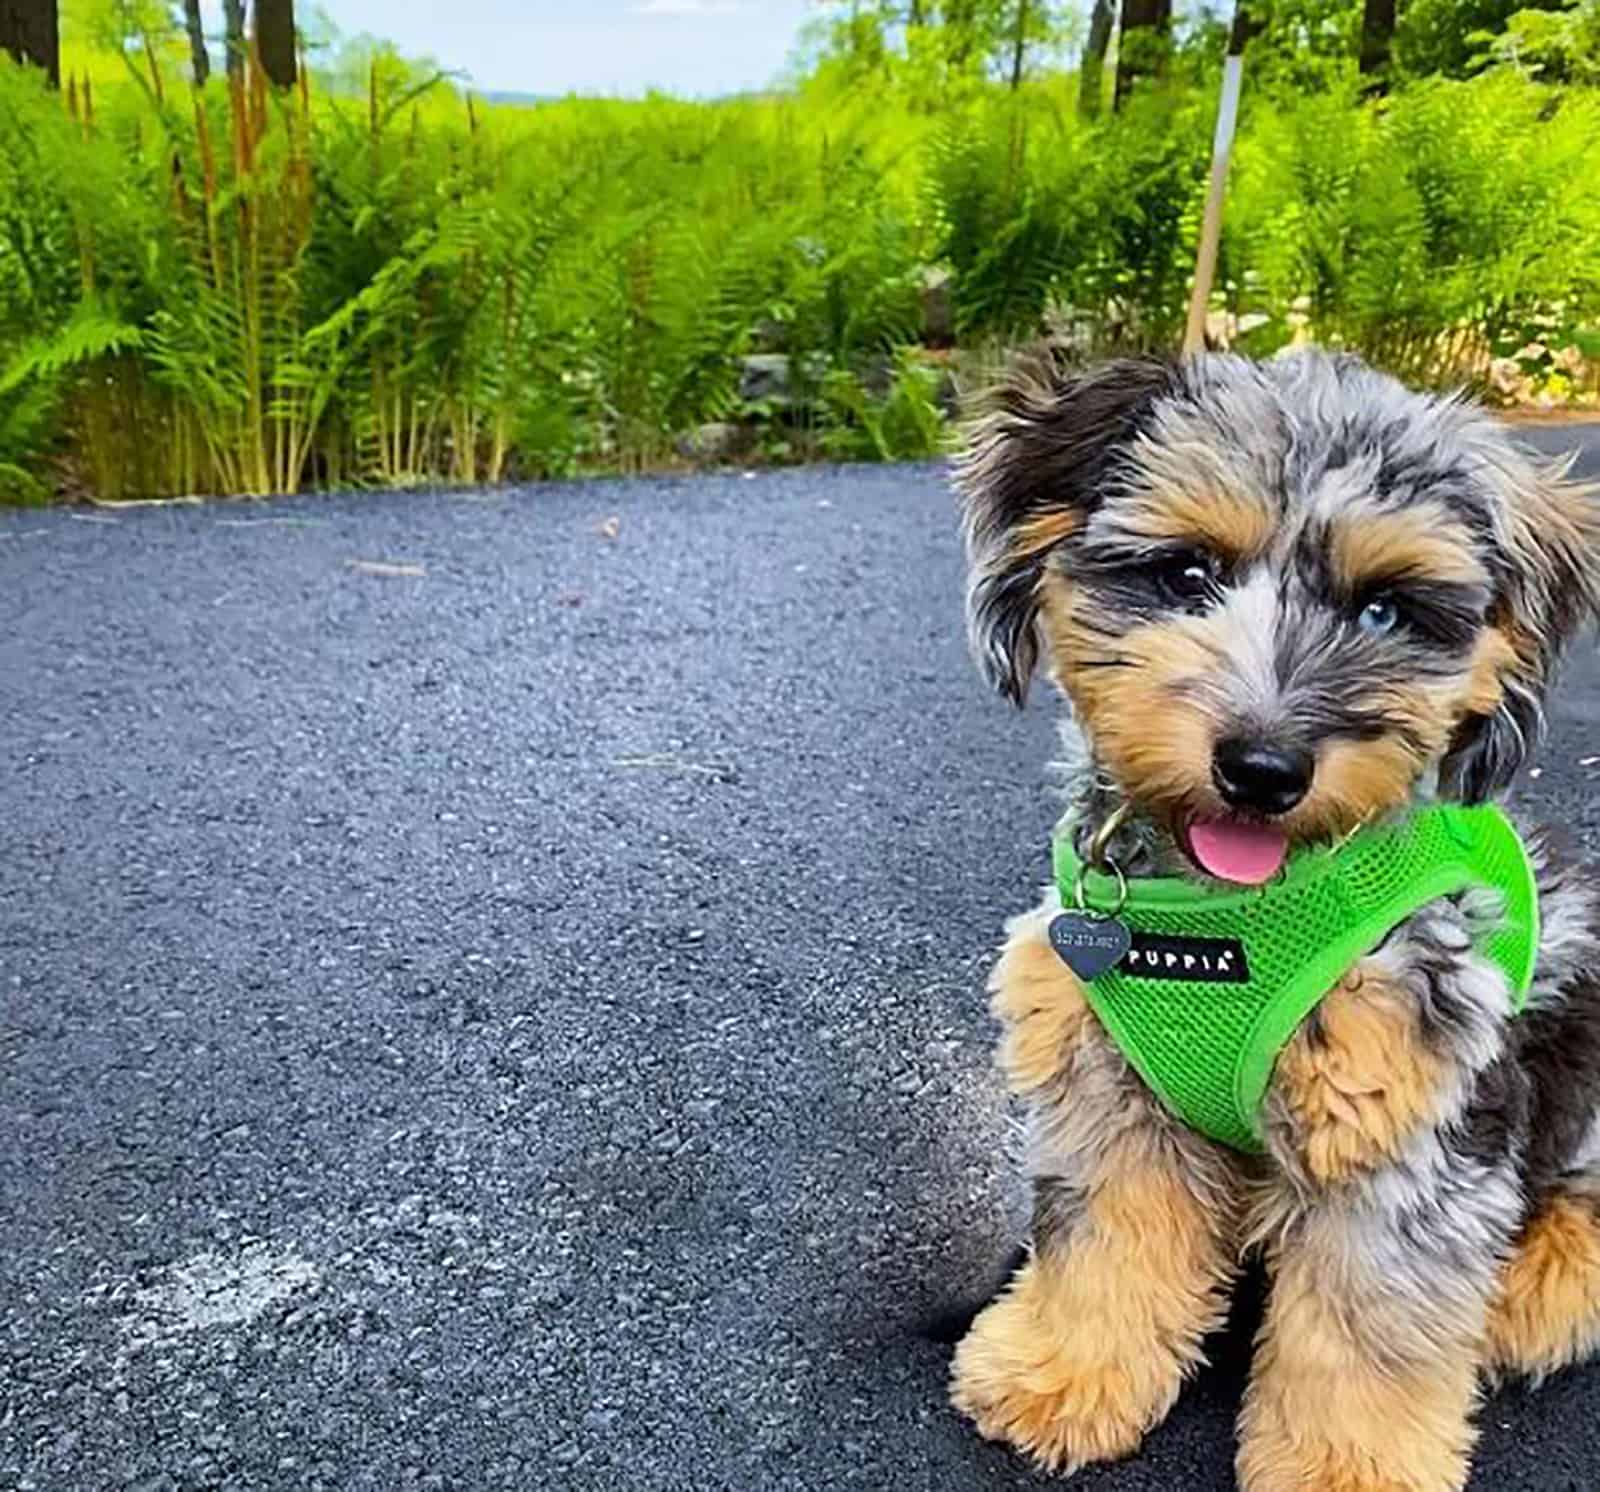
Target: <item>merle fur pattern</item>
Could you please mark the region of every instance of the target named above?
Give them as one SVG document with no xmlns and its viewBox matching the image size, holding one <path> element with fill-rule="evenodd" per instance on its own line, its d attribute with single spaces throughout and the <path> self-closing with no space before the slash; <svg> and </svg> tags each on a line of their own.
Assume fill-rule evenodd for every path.
<svg viewBox="0 0 1600 1492">
<path fill-rule="evenodd" d="M 1492 420 L 1461 402 L 1411 392 L 1353 359 L 1310 353 L 1259 363 L 1218 355 L 1177 364 L 1136 359 L 1074 373 L 1048 352 L 1017 366 L 973 424 L 958 474 L 970 560 L 968 612 L 975 657 L 999 692 L 1021 704 L 1036 669 L 1045 668 L 1073 701 L 1088 670 L 1127 667 L 1127 639 L 1186 614 L 1239 617 L 1236 649 L 1170 691 L 1166 704 L 1196 711 L 1221 735 L 1241 726 L 1317 755 L 1387 741 L 1416 766 L 1386 814 L 1438 799 L 1477 803 L 1504 794 L 1529 756 L 1562 650 L 1600 610 L 1600 501 L 1534 461 Z M 1371 1349 L 1412 1363 L 1459 1318 L 1465 1332 L 1529 1220 L 1558 1193 L 1600 1210 L 1600 881 L 1545 832 L 1523 825 L 1539 875 L 1542 927 L 1537 975 L 1524 1010 L 1514 1017 L 1503 976 L 1474 947 L 1499 910 L 1493 897 L 1474 891 L 1424 907 L 1371 955 L 1371 965 L 1410 993 L 1421 1040 L 1444 1073 L 1437 1117 L 1386 1163 L 1333 1192 L 1309 1176 L 1289 1134 L 1294 1120 L 1268 1092 L 1265 1158 L 1206 1152 L 1197 1188 L 1245 1198 L 1238 1237 L 1269 1254 L 1329 1212 L 1345 1218 L 1350 1280 L 1374 1278 L 1413 1325 Z M 1190 797 L 1149 803 L 1101 749 L 1099 722 L 1072 712 L 1064 725 L 1067 817 L 1085 835 L 1124 802 L 1134 810 L 1111 849 L 1128 873 L 1200 874 L 1174 833 L 1175 813 L 1209 806 L 1210 785 L 1197 779 Z M 1411 508 L 1458 547 L 1459 574 L 1397 576 L 1405 624 L 1386 637 L 1365 636 L 1352 619 L 1371 596 L 1352 592 L 1330 565 L 1330 527 L 1353 512 L 1388 514 Z M 1172 547 L 1140 518 L 1175 492 L 1250 491 L 1270 507 L 1272 540 L 1246 555 L 1214 557 L 1205 594 L 1174 597 L 1162 578 Z M 1061 1135 L 1085 1122 L 1062 1117 L 1074 1099 L 1067 1076 L 1030 1113 L 1036 1198 L 1033 1249 L 1069 1234 L 1083 1197 Z M 1385 709 L 1386 689 L 1448 692 L 1491 627 L 1513 641 L 1491 706 L 1442 721 L 1394 720 Z M 1357 826 L 1307 820 L 1306 838 Z M 1048 614 L 1072 595 L 1071 626 Z M 1320 1039 L 1315 1011 L 1301 1034 Z M 1060 531 L 1047 546 L 1026 537 Z"/>
</svg>

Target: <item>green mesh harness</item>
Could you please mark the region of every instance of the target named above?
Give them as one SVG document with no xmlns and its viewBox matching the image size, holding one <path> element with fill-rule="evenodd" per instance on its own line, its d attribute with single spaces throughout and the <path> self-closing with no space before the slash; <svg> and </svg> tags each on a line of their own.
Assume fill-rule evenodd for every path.
<svg viewBox="0 0 1600 1492">
<path fill-rule="evenodd" d="M 1363 830 L 1335 849 L 1303 849 L 1274 881 L 1260 888 L 1221 888 L 1175 878 L 1133 879 L 1118 919 L 1132 931 L 1133 947 L 1119 963 L 1084 984 L 1088 1000 L 1109 1034 L 1152 1090 L 1189 1126 L 1238 1150 L 1260 1151 L 1259 1111 L 1278 1053 L 1321 997 L 1396 926 L 1430 901 L 1478 884 L 1498 889 L 1506 899 L 1503 920 L 1480 948 L 1505 974 L 1518 1010 L 1531 983 L 1539 938 L 1538 893 L 1532 865 L 1514 826 L 1497 807 L 1438 806 L 1419 811 L 1401 825 Z M 1081 872 L 1085 904 L 1091 909 L 1111 909 L 1120 891 L 1114 877 L 1082 869 L 1067 831 L 1054 844 L 1054 867 L 1064 906 L 1071 908 Z"/>
</svg>

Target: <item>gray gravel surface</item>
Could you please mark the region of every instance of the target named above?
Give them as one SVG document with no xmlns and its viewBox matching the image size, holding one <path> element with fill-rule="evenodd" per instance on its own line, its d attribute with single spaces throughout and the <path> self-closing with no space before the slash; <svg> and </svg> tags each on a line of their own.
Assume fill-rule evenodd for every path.
<svg viewBox="0 0 1600 1492">
<path fill-rule="evenodd" d="M 1018 1459 L 977 1441 L 943 1404 L 946 1352 L 918 1336 L 925 1316 L 989 1282 L 1022 1218 L 979 986 L 1005 915 L 1026 905 L 1047 873 L 1049 707 L 1016 717 L 983 693 L 964 656 L 951 506 L 938 469 L 913 466 L 134 511 L 0 514 L 0 1489 L 167 1492 L 179 1489 L 992 1488 L 1043 1485 Z M 1593 1488 L 1600 1478 L 1600 1371 L 1490 1402 L 1476 1490 Z M 1139 1459 L 1077 1480 L 1083 1489 L 1226 1489 L 1251 1306 Z M 1591 647 L 1570 673 L 1531 797 L 1600 846 L 1599 669 Z"/>
</svg>

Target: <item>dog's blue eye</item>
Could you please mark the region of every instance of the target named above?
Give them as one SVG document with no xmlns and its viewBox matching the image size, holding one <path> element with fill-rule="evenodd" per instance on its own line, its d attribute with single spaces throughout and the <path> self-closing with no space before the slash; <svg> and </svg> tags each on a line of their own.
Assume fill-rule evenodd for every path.
<svg viewBox="0 0 1600 1492">
<path fill-rule="evenodd" d="M 1390 634 L 1400 622 L 1400 613 L 1397 604 L 1389 597 L 1378 597 L 1367 603 L 1359 614 L 1357 626 L 1368 635 L 1381 637 Z"/>
</svg>

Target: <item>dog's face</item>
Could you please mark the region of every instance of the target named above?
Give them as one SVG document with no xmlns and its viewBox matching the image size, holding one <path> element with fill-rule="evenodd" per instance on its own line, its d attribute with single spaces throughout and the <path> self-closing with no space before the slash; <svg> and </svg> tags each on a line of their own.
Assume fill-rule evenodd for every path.
<svg viewBox="0 0 1600 1492">
<path fill-rule="evenodd" d="M 977 654 L 998 686 L 1020 703 L 1041 648 L 1103 773 L 1205 871 L 1236 881 L 1266 880 L 1294 843 L 1333 838 L 1403 804 L 1422 788 L 1474 802 L 1503 786 L 1519 767 L 1540 723 L 1542 699 L 1559 649 L 1600 604 L 1600 506 L 1593 493 L 1535 465 L 1492 420 L 1460 404 L 1414 393 L 1350 360 L 1310 354 L 1262 364 L 1211 356 L 1176 365 L 1128 361 L 1070 377 L 1048 359 L 1015 369 L 975 427 L 960 471 L 971 560 L 969 612 Z"/>
</svg>

